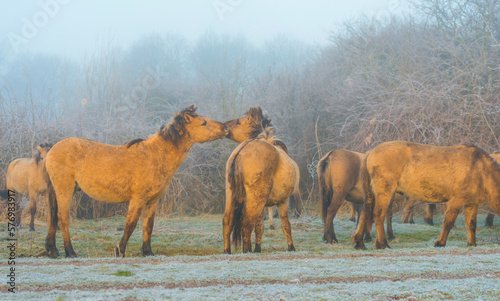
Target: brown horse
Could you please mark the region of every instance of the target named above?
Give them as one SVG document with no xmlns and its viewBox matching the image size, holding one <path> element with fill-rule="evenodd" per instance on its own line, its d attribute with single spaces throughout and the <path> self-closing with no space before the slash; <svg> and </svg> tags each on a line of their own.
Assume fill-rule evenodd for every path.
<svg viewBox="0 0 500 301">
<path fill-rule="evenodd" d="M 363 204 L 364 198 L 364 194 L 361 175 L 361 164 L 366 154 L 347 150 L 340 149 L 328 152 L 318 163 L 317 170 L 322 206 L 322 214 L 324 226 L 324 232 L 323 241 L 327 243 L 338 242 L 334 230 L 333 221 L 339 209 L 345 200 L 355 205 Z M 392 228 L 392 214 L 389 214 L 387 220 L 389 238 L 394 239 Z M 371 241 L 370 232 L 366 230 L 366 240 Z M 396 193 L 395 198 L 399 201 L 404 197 Z"/>
<path fill-rule="evenodd" d="M 405 223 L 409 223 L 414 224 L 413 217 L 413 211 L 416 201 L 417 200 L 408 200 L 405 207 L 404 211 L 405 211 L 400 222 Z M 425 216 L 424 221 L 426 224 L 433 225 L 433 218 L 436 207 L 436 204 L 428 204 L 424 206 L 425 212 Z M 485 222 L 485 227 L 493 227 L 494 214 L 492 213 L 488 213 Z M 500 163 L 500 152 L 497 152 L 489 155 L 499 163 Z M 447 205 L 443 204 L 444 211 L 446 210 L 446 206 Z"/>
<path fill-rule="evenodd" d="M 295 251 L 292 239 L 290 223 L 288 217 L 288 199 L 294 190 L 298 190 L 299 176 L 299 170 L 297 165 L 288 155 L 284 143 L 274 137 L 273 129 L 269 127 L 255 139 L 243 141 L 232 153 L 226 164 L 226 206 L 223 221 L 224 253 L 231 254 L 231 232 L 236 248 L 243 238 L 243 252 L 252 252 L 251 235 L 254 229 L 256 238 L 254 252 L 261 252 L 261 244 L 264 226 L 263 221 L 264 208 L 277 205 L 282 226 L 287 242 L 289 251 Z M 228 126 L 231 134 L 231 125 Z"/>
<path fill-rule="evenodd" d="M 41 194 L 48 196 L 46 193 L 48 187 L 49 179 L 45 169 L 45 158 L 52 145 L 48 144 L 42 144 L 37 146 L 37 150 L 33 158 L 23 158 L 17 159 L 11 162 L 8 168 L 6 178 L 6 186 L 7 190 L 0 192 L 0 193 L 4 199 L 8 190 L 14 191 L 18 193 L 18 197 L 16 197 L 16 226 L 21 226 L 21 212 L 19 204 L 23 196 L 28 196 L 29 200 L 29 204 L 26 209 L 30 212 L 31 217 L 30 222 L 30 231 L 35 231 L 34 224 L 34 218 L 37 208 L 36 203 L 37 197 Z"/>
<path fill-rule="evenodd" d="M 461 209 L 465 207 L 465 214 L 468 236 L 467 245 L 476 246 L 475 231 L 478 205 L 486 202 L 500 215 L 500 165 L 482 150 L 474 146 L 463 145 L 442 147 L 399 141 L 385 142 L 373 149 L 366 157 L 363 163 L 363 183 L 366 194 L 365 205 L 357 230 L 353 237 L 356 248 L 364 248 L 363 239 L 363 229 L 366 224 L 370 225 L 372 217 L 375 221 L 377 236 L 374 246 L 378 249 L 388 247 L 383 225 L 383 220 L 394 192 L 398 191 L 417 199 L 432 203 L 446 203 L 447 207 L 443 223 L 443 230 L 435 243 L 435 247 L 444 247 L 449 233 Z"/>
<path fill-rule="evenodd" d="M 239 143 L 241 143 L 249 139 L 255 139 L 259 134 L 263 133 L 265 128 L 272 127 L 271 120 L 263 112 L 262 107 L 258 106 L 256 107 L 252 107 L 246 112 L 244 117 L 243 117 L 225 122 L 225 124 L 230 130 L 228 138 Z M 292 193 L 294 208 L 295 206 L 295 216 L 301 216 L 302 200 L 298 188 Z M 268 212 L 270 229 L 274 229 L 273 220 L 273 211 L 274 207 L 268 207 Z M 283 144 L 279 146 L 288 153 L 287 146 Z M 282 141 L 275 140 L 274 144 Z"/>
<path fill-rule="evenodd" d="M 116 256 L 125 256 L 126 245 L 142 212 L 143 214 L 143 239 L 142 252 L 144 256 L 153 255 L 150 244 L 157 201 L 166 191 L 172 177 L 185 158 L 193 143 L 201 143 L 225 137 L 228 133 L 227 127 L 221 123 L 196 114 L 194 105 L 175 115 L 170 124 L 161 127 L 157 133 L 144 140 L 137 139 L 120 146 L 104 144 L 81 138 L 68 138 L 56 143 L 46 158 L 46 167 L 56 195 L 57 202 L 50 198 L 51 216 L 46 242 L 46 249 L 50 256 L 59 254 L 55 245 L 56 224 L 59 219 L 64 241 L 66 257 L 76 257 L 69 235 L 69 212 L 71 199 L 77 187 L 94 199 L 115 203 L 129 202 L 129 206 L 123 236 L 115 250 Z"/>
</svg>

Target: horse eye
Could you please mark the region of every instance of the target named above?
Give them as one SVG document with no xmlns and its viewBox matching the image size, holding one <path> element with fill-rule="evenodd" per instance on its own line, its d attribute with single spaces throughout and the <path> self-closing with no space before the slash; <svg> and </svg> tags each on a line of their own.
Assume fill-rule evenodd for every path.
<svg viewBox="0 0 500 301">
<path fill-rule="evenodd" d="M 202 126 L 206 126 L 207 122 L 205 119 L 204 122 L 203 121 Z"/>
</svg>

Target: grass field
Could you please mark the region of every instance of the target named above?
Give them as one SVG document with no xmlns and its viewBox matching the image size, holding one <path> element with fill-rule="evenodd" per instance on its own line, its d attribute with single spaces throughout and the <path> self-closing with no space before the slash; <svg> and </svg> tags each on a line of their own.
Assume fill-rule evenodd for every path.
<svg viewBox="0 0 500 301">
<path fill-rule="evenodd" d="M 339 244 L 328 245 L 321 242 L 323 225 L 318 216 L 307 216 L 292 220 L 293 237 L 297 252 L 286 252 L 286 242 L 281 229 L 269 230 L 266 224 L 261 254 L 243 254 L 233 249 L 233 255 L 223 255 L 222 215 L 207 215 L 196 217 L 181 217 L 157 218 L 153 233 L 152 246 L 157 257 L 140 257 L 142 227 L 138 226 L 127 247 L 127 259 L 112 258 L 114 248 L 121 238 L 125 218 L 119 217 L 97 220 L 73 220 L 70 227 L 74 247 L 80 259 L 51 259 L 43 257 L 46 225 L 38 221 L 36 233 L 30 232 L 25 228 L 20 231 L 16 253 L 16 281 L 18 293 L 14 297 L 21 300 L 136 300 L 321 300 L 500 300 L 500 227 L 496 218 L 493 229 L 483 227 L 485 215 L 478 216 L 477 247 L 467 247 L 463 216 L 459 217 L 456 228 L 452 230 L 446 248 L 434 248 L 433 244 L 441 229 L 442 216 L 435 217 L 435 226 L 424 225 L 422 218 L 416 218 L 416 225 L 402 224 L 394 220 L 395 241 L 390 242 L 392 249 L 375 250 L 370 242 L 366 251 L 355 251 L 349 237 L 355 229 L 355 224 L 342 217 L 334 221 Z M 4 288 L 0 294 L 0 299 L 13 300 L 4 281 Z M 0 270 L 8 274 L 7 256 L 3 257 Z M 61 235 L 58 231 L 57 243 L 62 256 L 64 252 Z M 6 232 L 2 232 L 2 240 L 6 246 Z"/>
</svg>

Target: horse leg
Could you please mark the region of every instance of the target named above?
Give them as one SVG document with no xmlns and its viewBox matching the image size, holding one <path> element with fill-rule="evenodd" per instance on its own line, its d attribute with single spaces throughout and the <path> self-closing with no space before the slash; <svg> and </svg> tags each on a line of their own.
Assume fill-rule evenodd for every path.
<svg viewBox="0 0 500 301">
<path fill-rule="evenodd" d="M 333 195 L 330 204 L 327 209 L 327 214 L 326 219 L 324 223 L 324 231 L 323 242 L 327 243 L 332 244 L 333 242 L 338 243 L 338 241 L 335 234 L 334 229 L 333 221 L 339 209 L 344 201 L 345 193 L 339 193 L 334 189 Z"/>
<path fill-rule="evenodd" d="M 278 205 L 278 210 L 280 218 L 282 224 L 282 228 L 284 235 L 285 235 L 288 246 L 288 251 L 295 251 L 295 250 L 292 239 L 291 232 L 291 227 L 288 216 L 288 204 L 286 201 L 279 204 Z"/>
<path fill-rule="evenodd" d="M 70 205 L 74 189 L 70 190 L 66 190 L 66 193 L 57 193 L 58 209 L 58 217 L 63 238 L 64 242 L 66 256 L 71 258 L 78 257 L 74 250 L 71 241 L 69 230 L 70 209 Z"/>
<path fill-rule="evenodd" d="M 376 198 L 377 202 L 374 205 L 374 210 L 373 210 L 375 226 L 376 228 L 377 237 L 374 244 L 376 249 L 381 249 L 390 248 L 387 242 L 386 235 L 384 229 L 384 221 L 389 207 L 392 199 L 392 193 L 385 193 L 379 194 Z"/>
<path fill-rule="evenodd" d="M 349 221 L 354 222 L 356 221 L 356 212 L 354 203 L 350 203 L 350 216 Z"/>
<path fill-rule="evenodd" d="M 447 204 L 446 209 L 445 216 L 443 222 L 443 228 L 441 233 L 439 237 L 435 242 L 434 246 L 437 247 L 444 247 L 446 244 L 447 238 L 450 231 L 453 227 L 456 219 L 460 211 L 461 207 L 456 205 L 453 203 L 448 202 L 448 206 Z"/>
<path fill-rule="evenodd" d="M 37 193 L 31 190 L 29 192 L 29 205 L 27 208 L 30 213 L 30 231 L 35 231 L 34 224 L 34 218 L 36 213 L 37 205 L 36 203 Z"/>
<path fill-rule="evenodd" d="M 268 210 L 269 221 L 270 229 L 272 230 L 276 229 L 275 228 L 273 224 L 273 217 L 274 205 L 273 207 L 269 207 L 267 208 Z"/>
<path fill-rule="evenodd" d="M 264 215 L 265 207 L 257 220 L 255 228 L 255 240 L 256 238 L 255 244 L 254 253 L 260 253 L 261 251 L 261 245 L 264 229 Z M 271 218 L 272 212 L 274 207 L 268 207 L 268 212 Z"/>
<path fill-rule="evenodd" d="M 368 228 L 367 221 L 368 223 L 368 216 L 366 212 L 366 210 L 362 209 L 357 228 L 355 232 L 352 236 L 352 241 L 355 245 L 355 249 L 366 249 L 366 247 L 364 244 L 363 239 L 365 232 L 369 233 Z"/>
<path fill-rule="evenodd" d="M 261 217 L 262 212 L 264 209 L 265 200 L 258 202 L 252 201 L 254 202 L 250 203 L 251 198 L 247 196 L 247 202 L 244 216 L 242 222 L 242 237 L 243 253 L 247 253 L 252 252 L 251 241 L 251 235 L 254 229 L 258 219 Z"/>
<path fill-rule="evenodd" d="M 149 202 L 145 205 L 145 209 L 143 212 L 143 243 L 141 251 L 143 256 L 154 256 L 151 247 L 151 236 L 154 224 L 155 214 L 156 207 L 158 199 Z"/>
<path fill-rule="evenodd" d="M 485 221 L 485 227 L 489 227 L 489 228 L 493 227 L 494 215 L 495 214 L 489 213 L 488 214 Z"/>
<path fill-rule="evenodd" d="M 478 205 L 473 205 L 471 206 L 466 206 L 465 209 L 465 215 L 467 231 L 468 236 L 467 245 L 470 246 L 476 246 L 476 226 Z"/>
<path fill-rule="evenodd" d="M 406 205 L 405 203 L 404 213 L 401 219 L 401 223 L 407 223 L 414 224 L 413 216 L 414 212 L 414 208 L 415 200 L 411 198 L 407 198 Z"/>
<path fill-rule="evenodd" d="M 393 202 L 391 202 L 387 211 L 386 223 L 387 225 L 387 238 L 390 240 L 394 240 L 395 238 L 393 231 L 392 224 L 393 206 Z"/>
<path fill-rule="evenodd" d="M 138 201 L 131 200 L 129 204 L 124 230 L 124 234 L 119 244 L 115 249 L 115 257 L 125 257 L 126 246 L 131 235 L 135 229 L 136 225 L 144 207 L 145 206 Z M 154 224 L 154 218 L 153 221 Z"/>
<path fill-rule="evenodd" d="M 56 246 L 55 239 L 57 230 L 58 220 L 58 210 L 55 192 L 53 187 L 49 186 L 48 190 L 45 195 L 46 203 L 49 209 L 49 222 L 47 235 L 45 243 L 45 248 L 49 256 L 54 258 L 59 256 L 59 252 Z"/>
<path fill-rule="evenodd" d="M 295 205 L 295 210 L 294 217 L 299 218 L 302 214 L 302 208 L 303 206 L 301 196 L 298 188 L 297 186 L 292 195 Z"/>
<path fill-rule="evenodd" d="M 436 208 L 436 205 L 434 204 L 427 204 L 425 207 L 425 215 L 424 222 L 429 225 L 434 225 L 433 220 L 433 215 Z"/>
<path fill-rule="evenodd" d="M 231 254 L 231 240 L 230 238 L 233 226 L 234 208 L 233 209 L 232 196 L 232 192 L 230 188 L 229 189 L 229 184 L 226 184 L 226 202 L 225 211 L 223 219 L 223 227 L 224 249 L 224 254 Z"/>
</svg>

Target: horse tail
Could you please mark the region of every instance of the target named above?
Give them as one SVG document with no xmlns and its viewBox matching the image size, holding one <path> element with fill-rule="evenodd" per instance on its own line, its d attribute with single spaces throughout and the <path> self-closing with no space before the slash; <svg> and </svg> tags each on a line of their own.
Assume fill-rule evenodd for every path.
<svg viewBox="0 0 500 301">
<path fill-rule="evenodd" d="M 48 224 L 50 225 L 52 223 L 53 227 L 57 227 L 58 223 L 58 207 L 55 190 L 53 185 L 47 172 L 46 165 L 46 160 L 43 160 L 43 164 L 44 170 L 46 174 L 47 180 L 47 192 L 48 196 L 47 201 L 48 199 L 49 215 L 49 219 L 52 221 Z"/>
<path fill-rule="evenodd" d="M 328 207 L 330 206 L 333 195 L 333 189 L 330 183 L 326 183 L 326 170 L 328 166 L 329 162 L 329 154 L 319 161 L 317 171 L 322 204 L 322 218 L 324 223 L 326 220 Z"/>
<path fill-rule="evenodd" d="M 242 221 L 245 214 L 246 200 L 246 192 L 244 186 L 243 180 L 243 176 L 242 172 L 238 169 L 239 167 L 236 161 L 241 151 L 251 140 L 245 141 L 236 154 L 232 159 L 230 170 L 228 176 L 229 188 L 232 193 L 232 198 L 231 202 L 233 211 L 232 232 L 232 236 L 233 242 L 236 248 L 241 244 L 242 236 Z"/>
<path fill-rule="evenodd" d="M 363 182 L 363 187 L 365 195 L 364 208 L 367 224 L 366 225 L 369 232 L 371 231 L 373 220 L 373 214 L 375 202 L 375 198 L 372 187 L 371 182 L 371 178 L 367 166 L 367 161 L 369 154 L 367 154 L 363 160 L 362 165 L 362 171 L 361 171 Z"/>
</svg>

